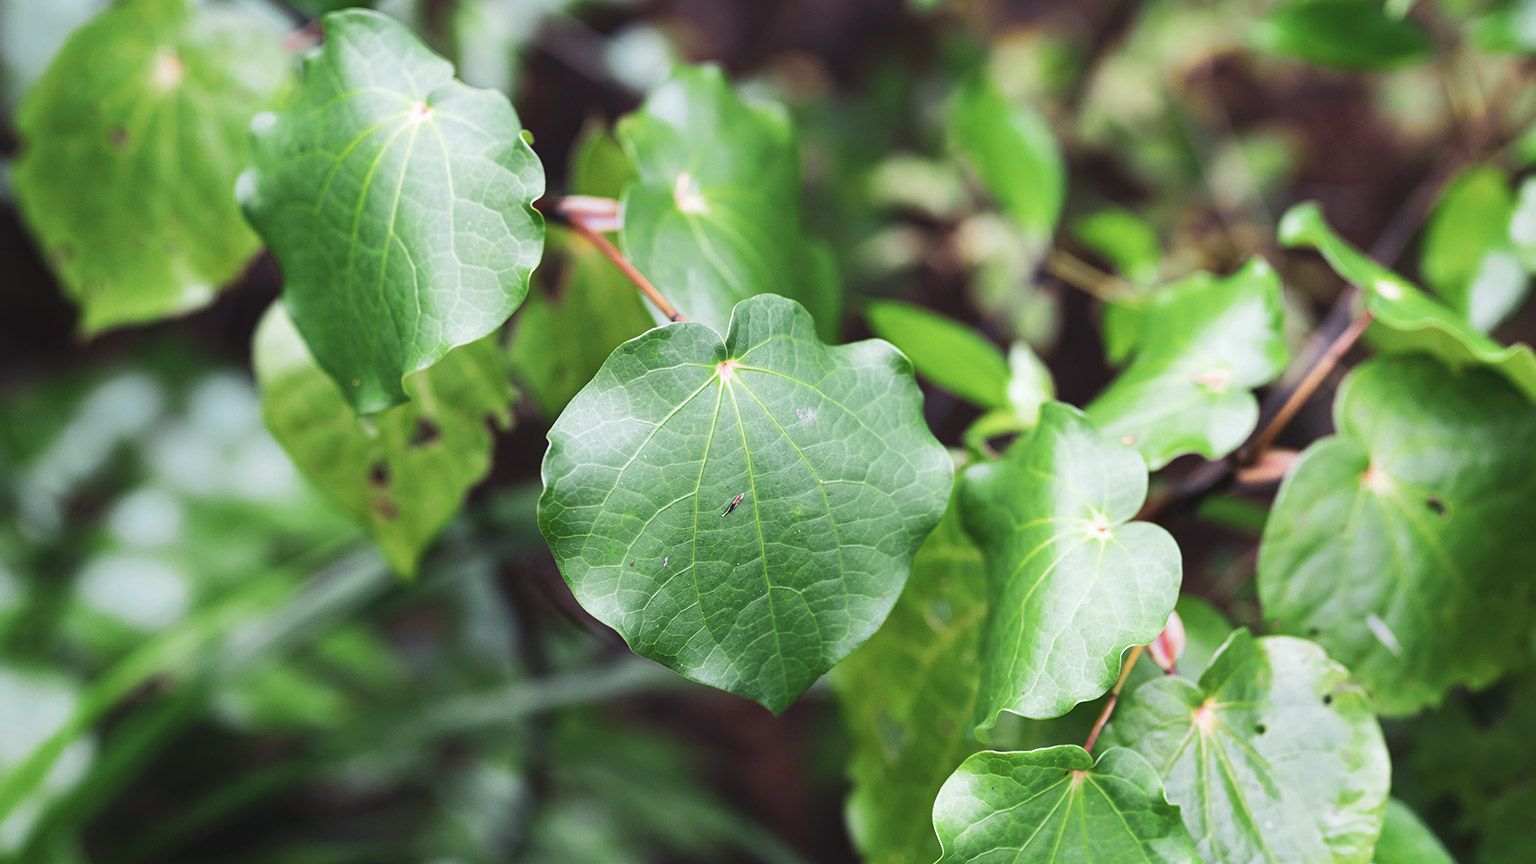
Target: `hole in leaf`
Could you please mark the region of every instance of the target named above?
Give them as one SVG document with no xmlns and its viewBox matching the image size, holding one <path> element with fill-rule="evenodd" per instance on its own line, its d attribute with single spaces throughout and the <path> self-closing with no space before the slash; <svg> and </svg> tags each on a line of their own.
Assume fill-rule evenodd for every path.
<svg viewBox="0 0 1536 864">
<path fill-rule="evenodd" d="M 419 447 L 436 443 L 441 439 L 441 434 L 437 425 L 428 418 L 420 417 L 417 421 L 414 433 L 409 443 L 410 447 Z"/>
<path fill-rule="evenodd" d="M 1434 496 L 1427 496 L 1426 503 L 1430 510 L 1434 512 L 1437 516 L 1444 516 L 1446 513 L 1446 508 L 1441 500 Z"/>
<path fill-rule="evenodd" d="M 382 462 L 376 462 L 370 468 L 368 477 L 368 481 L 371 486 L 377 489 L 382 489 L 388 486 L 390 482 L 390 476 L 387 466 Z"/>
<path fill-rule="evenodd" d="M 1331 694 L 1325 694 L 1322 701 L 1324 705 L 1331 705 L 1333 699 Z"/>
</svg>

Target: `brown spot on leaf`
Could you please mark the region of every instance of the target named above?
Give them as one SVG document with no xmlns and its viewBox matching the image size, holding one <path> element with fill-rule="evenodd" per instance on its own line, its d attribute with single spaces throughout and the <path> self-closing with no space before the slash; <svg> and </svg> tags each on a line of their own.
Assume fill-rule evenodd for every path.
<svg viewBox="0 0 1536 864">
<path fill-rule="evenodd" d="M 419 447 L 436 443 L 441 439 L 441 434 L 437 425 L 428 418 L 420 417 L 417 421 L 414 433 L 409 443 L 410 447 Z"/>
</svg>

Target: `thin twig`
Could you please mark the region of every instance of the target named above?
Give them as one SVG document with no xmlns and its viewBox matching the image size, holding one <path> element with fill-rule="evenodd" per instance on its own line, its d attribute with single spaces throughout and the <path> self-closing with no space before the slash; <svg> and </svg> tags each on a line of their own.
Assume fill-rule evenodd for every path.
<svg viewBox="0 0 1536 864">
<path fill-rule="evenodd" d="M 1083 748 L 1091 753 L 1100 733 L 1112 714 L 1117 703 L 1120 694 L 1131 672 L 1144 650 L 1146 646 L 1134 646 L 1124 661 L 1120 675 L 1110 693 L 1109 698 L 1094 725 Z"/>
<path fill-rule="evenodd" d="M 1245 465 L 1257 461 L 1281 431 L 1364 332 L 1375 316 L 1369 309 L 1362 309 L 1353 319 L 1348 328 L 1335 339 L 1297 385 L 1281 408 L 1260 431 L 1251 444 L 1239 451 L 1238 464 Z"/>
<path fill-rule="evenodd" d="M 1052 275 L 1066 283 L 1104 302 L 1109 302 L 1131 291 L 1130 285 L 1121 278 L 1104 272 L 1062 249 L 1053 247 L 1046 259 L 1046 269 Z"/>
<path fill-rule="evenodd" d="M 672 322 L 683 322 L 688 320 L 661 293 L 603 234 L 591 227 L 578 211 L 570 210 L 565 207 L 562 199 L 556 199 L 552 202 L 547 202 L 543 210 L 549 219 L 564 225 L 589 242 L 606 257 Z"/>
</svg>

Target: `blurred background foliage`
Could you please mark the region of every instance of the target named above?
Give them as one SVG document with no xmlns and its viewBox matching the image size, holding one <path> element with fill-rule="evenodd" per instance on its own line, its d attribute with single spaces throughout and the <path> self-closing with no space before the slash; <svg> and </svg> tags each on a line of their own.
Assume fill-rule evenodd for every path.
<svg viewBox="0 0 1536 864">
<path fill-rule="evenodd" d="M 507 372 L 520 386 L 513 427 L 498 434 L 495 466 L 409 582 L 397 579 L 356 528 L 308 487 L 264 429 L 249 366 L 251 336 L 280 279 L 264 255 L 213 306 L 186 317 L 77 342 L 74 317 L 19 218 L 0 178 L 0 795 L 0 860 L 31 862 L 599 862 L 855 860 L 841 814 L 847 744 L 828 690 L 819 686 L 782 718 L 639 661 L 573 603 L 533 522 L 544 430 L 613 346 L 647 323 L 624 283 L 558 231 L 506 345 Z M 1119 327 L 1133 327 L 1137 296 L 1199 268 L 1228 272 L 1253 253 L 1284 262 L 1289 336 L 1297 350 L 1341 288 L 1315 258 L 1275 249 L 1275 218 L 1288 204 L 1315 197 L 1345 236 L 1447 292 L 1471 292 L 1526 200 L 1514 187 L 1536 158 L 1530 53 L 1536 52 L 1536 4 L 1525 0 L 1148 0 L 381 0 L 376 7 L 409 23 L 473 84 L 510 93 L 555 190 L 617 194 L 625 168 L 604 131 L 678 60 L 719 62 L 751 92 L 789 105 L 803 143 L 809 233 L 830 242 L 852 299 L 844 337 L 871 334 L 859 311 L 870 298 L 912 301 L 973 325 L 998 341 L 1025 340 L 1048 364 L 1062 399 L 1080 404 L 1105 385 Z M 1394 795 L 1408 801 L 1463 861 L 1529 862 L 1535 799 L 1536 638 L 1526 674 L 1386 729 L 1394 751 Z M 1044 231 L 1001 215 L 954 157 L 945 105 L 962 82 L 979 80 L 1054 136 L 1064 192 Z M 1186 586 L 1240 623 L 1256 623 L 1251 550 L 1264 514 L 1251 499 L 1219 496 L 1165 520 L 1185 551 Z M 68 33 L 106 5 L 102 0 L 0 0 L 0 143 L 8 160 L 20 150 L 10 114 Z M 312 16 L 347 3 L 222 0 L 246 8 L 301 48 Z M 927 419 L 954 446 L 977 412 L 940 387 L 927 387 Z M 1536 337 L 1536 309 L 1518 308 L 1530 278 L 1517 266 L 1496 290 L 1517 297 L 1496 332 L 1505 342 Z M 1439 204 L 1446 187 L 1489 199 L 1505 220 L 1482 232 Z M 1327 400 L 1314 400 L 1280 443 L 1302 443 L 1328 431 Z M 1038 727 L 1017 731 L 1018 740 L 1056 740 Z M 1114 294 L 1102 333 L 1095 309 Z"/>
</svg>

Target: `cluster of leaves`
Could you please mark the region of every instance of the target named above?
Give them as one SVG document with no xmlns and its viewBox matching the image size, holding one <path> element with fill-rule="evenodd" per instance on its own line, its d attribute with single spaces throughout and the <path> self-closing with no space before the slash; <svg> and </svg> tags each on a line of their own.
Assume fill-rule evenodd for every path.
<svg viewBox="0 0 1536 864">
<path fill-rule="evenodd" d="M 16 198 L 90 334 L 205 306 L 263 244 L 283 270 L 283 296 L 264 317 L 252 348 L 265 425 L 317 491 L 371 535 L 395 571 L 408 575 L 491 466 L 495 431 L 510 424 L 518 379 L 550 426 L 537 528 L 577 601 L 645 658 L 781 712 L 829 670 L 852 737 L 850 826 L 870 861 L 1425 862 L 1445 853 L 1408 807 L 1394 801 L 1382 718 L 1407 718 L 1526 671 L 1536 597 L 1519 574 L 1536 556 L 1536 353 L 1488 334 L 1523 304 L 1536 258 L 1536 188 L 1493 163 L 1467 167 L 1439 196 L 1421 246 L 1424 289 L 1342 240 L 1313 202 L 1289 208 L 1263 243 L 1314 251 L 1351 287 L 1344 302 L 1374 354 L 1351 371 L 1334 397 L 1334 434 L 1313 442 L 1290 463 L 1257 545 L 1255 635 L 1182 591 L 1186 549 L 1148 514 L 1152 475 L 1191 462 L 1226 471 L 1266 450 L 1258 396 L 1292 361 L 1280 254 L 1211 270 L 1164 261 L 1157 232 L 1130 211 L 1104 206 L 1069 220 L 1063 136 L 1124 134 L 1101 99 L 1064 128 L 1005 88 L 995 55 L 956 74 L 942 109 L 941 162 L 964 190 L 959 207 L 986 211 L 1010 256 L 977 256 L 975 282 L 1010 286 L 977 300 L 1015 336 L 1006 354 L 983 333 L 920 306 L 884 298 L 860 308 L 877 339 L 839 345 L 846 301 L 837 255 L 803 209 L 801 147 L 788 108 L 747 97 L 716 68 L 679 66 L 613 129 L 584 136 L 567 189 L 610 222 L 572 205 L 553 208 L 573 231 L 543 224 L 544 168 L 504 95 L 471 87 L 401 22 L 364 9 L 326 14 L 323 40 L 291 72 L 277 34 L 185 0 L 124 0 L 76 31 L 20 106 Z M 1120 272 L 1097 282 L 1110 384 L 1079 408 L 1060 401 L 1016 298 L 1057 262 L 1066 235 Z M 1269 55 L 1346 69 L 1414 68 L 1436 55 L 1420 24 L 1371 0 L 1290 0 L 1253 23 L 1252 47 Z M 58 773 L 103 710 L 143 680 L 133 654 L 23 744 L 0 788 L 0 849 L 43 842 L 22 807 L 80 779 Z M 930 432 L 914 372 L 980 412 L 952 452 Z M 1456 21 L 1485 50 L 1524 49 L 1516 12 L 1501 5 Z M 602 255 L 611 228 L 623 258 L 676 307 L 647 314 Z M 199 682 L 243 670 L 239 645 L 190 664 Z M 546 256 L 564 264 L 559 298 L 530 293 L 530 277 Z M 1176 631 L 1182 652 L 1154 672 L 1138 648 Z M 185 620 L 216 629 L 241 607 L 231 602 Z M 379 690 L 405 686 L 398 671 L 369 671 Z M 90 170 L 105 180 L 82 196 L 77 176 Z M 1101 710 L 1109 725 L 1074 741 Z M 524 305 L 505 349 L 499 334 Z"/>
</svg>

